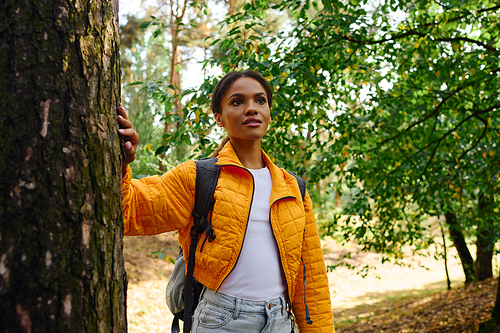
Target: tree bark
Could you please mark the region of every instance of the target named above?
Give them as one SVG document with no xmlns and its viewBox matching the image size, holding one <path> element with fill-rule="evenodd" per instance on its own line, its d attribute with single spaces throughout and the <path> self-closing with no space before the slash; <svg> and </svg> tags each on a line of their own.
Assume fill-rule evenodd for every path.
<svg viewBox="0 0 500 333">
<path fill-rule="evenodd" d="M 493 236 L 491 231 L 487 229 L 482 229 L 477 232 L 476 249 L 476 256 L 475 267 L 477 280 L 480 281 L 493 277 L 492 261 L 493 257 Z"/>
<path fill-rule="evenodd" d="M 0 154 L 0 173 L 3 177 L 0 184 L 0 327 L 3 332 L 126 332 L 126 280 L 122 251 L 123 228 L 121 210 L 121 172 L 120 141 L 117 134 L 116 111 L 120 98 L 119 73 L 118 1 L 84 0 L 75 1 L 49 0 L 34 1 L 20 0 L 3 0 L 0 5 Z"/>
<path fill-rule="evenodd" d="M 457 221 L 456 214 L 449 212 L 445 213 L 446 223 L 448 224 L 450 235 L 456 248 L 460 258 L 464 272 L 466 278 L 465 283 L 469 283 L 474 281 L 475 277 L 474 265 L 474 261 L 467 246 L 462 230 L 460 226 Z"/>
<path fill-rule="evenodd" d="M 492 228 L 493 225 L 487 221 L 483 221 L 478 227 L 476 237 L 477 235 L 476 246 L 476 259 L 475 263 L 476 275 L 478 281 L 493 277 L 492 263 L 495 239 L 494 238 L 494 234 Z M 479 215 L 483 217 L 483 218 L 488 215 L 483 213 L 488 204 L 482 196 L 479 201 Z"/>
</svg>

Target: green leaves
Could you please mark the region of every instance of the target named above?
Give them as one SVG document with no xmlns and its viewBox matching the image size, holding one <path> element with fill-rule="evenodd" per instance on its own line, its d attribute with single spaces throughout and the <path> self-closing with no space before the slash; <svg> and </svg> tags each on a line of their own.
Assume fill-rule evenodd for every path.
<svg viewBox="0 0 500 333">
<path fill-rule="evenodd" d="M 434 1 L 342 2 L 324 1 L 284 1 L 272 4 L 266 1 L 253 1 L 245 5 L 242 12 L 225 18 L 219 25 L 228 34 L 217 37 L 212 44 L 217 56 L 207 60 L 205 66 L 216 66 L 226 71 L 253 69 L 262 73 L 274 89 L 271 124 L 262 146 L 280 166 L 295 171 L 308 181 L 327 234 L 341 233 L 344 240 L 356 240 L 365 249 L 387 253 L 388 258 L 400 260 L 400 247 L 408 243 L 415 251 L 427 248 L 432 242 L 426 217 L 452 210 L 474 231 L 479 196 L 490 196 L 492 201 L 487 214 L 499 214 L 499 185 L 500 89 L 498 7 L 495 3 L 450 1 L 445 7 Z M 195 145 L 194 155 L 205 156 L 214 150 L 223 134 L 216 129 L 210 111 L 210 96 L 217 78 L 209 78 L 199 89 L 179 96 L 186 106 L 179 118 L 167 117 L 167 121 L 174 121 L 183 125 L 167 135 L 161 152 L 180 142 Z M 273 11 L 288 15 L 289 21 L 278 29 L 271 29 L 267 20 Z M 343 210 L 328 203 L 339 199 L 336 195 L 324 195 L 324 184 L 330 184 L 332 193 L 342 194 Z M 170 111 L 172 97 L 152 94 Z"/>
</svg>

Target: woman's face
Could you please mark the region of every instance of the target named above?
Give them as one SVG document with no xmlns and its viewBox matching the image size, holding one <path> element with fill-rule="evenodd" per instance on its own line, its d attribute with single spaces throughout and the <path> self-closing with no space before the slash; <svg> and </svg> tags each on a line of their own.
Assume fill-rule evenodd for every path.
<svg viewBox="0 0 500 333">
<path fill-rule="evenodd" d="M 214 115 L 218 126 L 225 128 L 231 140 L 239 140 L 250 141 L 259 140 L 266 134 L 270 119 L 270 110 L 267 96 L 265 90 L 258 81 L 247 77 L 243 77 L 236 80 L 222 97 L 221 102 L 221 113 Z"/>
</svg>

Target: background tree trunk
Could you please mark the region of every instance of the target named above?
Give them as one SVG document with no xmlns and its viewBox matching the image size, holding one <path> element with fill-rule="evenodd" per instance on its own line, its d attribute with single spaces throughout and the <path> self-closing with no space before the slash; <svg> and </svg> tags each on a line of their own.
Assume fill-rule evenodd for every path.
<svg viewBox="0 0 500 333">
<path fill-rule="evenodd" d="M 475 263 L 476 275 L 478 281 L 493 277 L 492 261 L 495 241 L 492 223 L 480 223 L 477 230 L 476 251 L 476 259 Z M 489 214 L 485 214 L 485 210 L 491 202 L 487 202 L 485 196 L 480 196 L 478 207 L 480 216 L 484 219 Z"/>
<path fill-rule="evenodd" d="M 474 266 L 474 261 L 467 246 L 462 230 L 460 226 L 457 221 L 456 214 L 449 212 L 445 214 L 446 222 L 448 224 L 449 228 L 450 235 L 456 248 L 463 267 L 464 272 L 466 279 L 465 283 L 469 283 L 474 281 L 475 277 Z"/>
<path fill-rule="evenodd" d="M 493 308 L 490 320 L 487 321 L 481 324 L 480 329 L 479 327 L 478 333 L 494 333 L 499 332 L 500 322 L 500 278 L 499 276 L 498 281 L 497 292 L 495 304 L 494 308 Z"/>
<path fill-rule="evenodd" d="M 475 264 L 476 276 L 478 281 L 493 277 L 492 261 L 493 257 L 494 244 L 492 232 L 486 228 L 489 226 L 485 226 L 483 229 L 479 230 L 477 234 L 476 247 L 476 259 Z"/>
<path fill-rule="evenodd" d="M 117 135 L 116 110 L 120 98 L 119 77 L 118 1 L 4 0 L 0 5 L 0 153 L 0 173 L 3 178 L 0 184 L 0 324 L 1 332 L 126 332 L 126 276 L 123 263 L 122 241 L 120 141 Z"/>
</svg>

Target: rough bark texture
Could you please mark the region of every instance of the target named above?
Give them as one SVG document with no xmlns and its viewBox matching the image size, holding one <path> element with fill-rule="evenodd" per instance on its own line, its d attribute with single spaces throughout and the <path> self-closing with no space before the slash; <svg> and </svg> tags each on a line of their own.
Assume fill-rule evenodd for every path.
<svg viewBox="0 0 500 333">
<path fill-rule="evenodd" d="M 474 266 L 474 261 L 467 246 L 462 230 L 458 222 L 455 214 L 449 212 L 445 214 L 446 222 L 448 224 L 450 235 L 453 241 L 455 247 L 459 255 L 463 268 L 466 279 L 465 283 L 469 283 L 474 281 L 475 277 Z"/>
<path fill-rule="evenodd" d="M 126 332 L 125 294 L 126 282 L 122 252 L 123 228 L 121 214 L 120 141 L 117 136 L 116 111 L 119 99 L 118 1 L 84 0 L 5 0 L 0 3 L 0 149 L 0 175 L 0 308 L 0 332 Z"/>
</svg>

